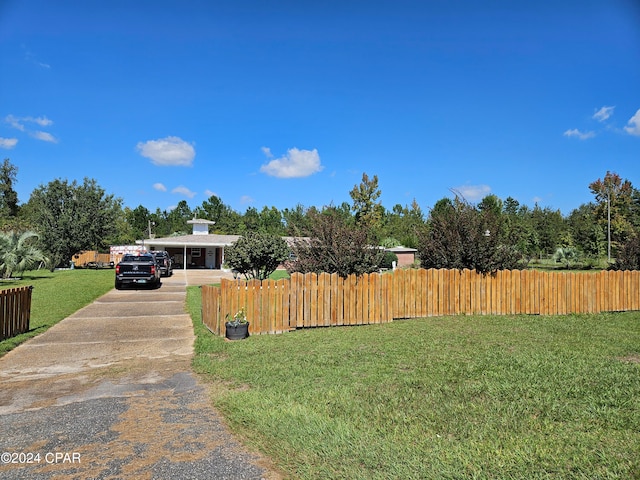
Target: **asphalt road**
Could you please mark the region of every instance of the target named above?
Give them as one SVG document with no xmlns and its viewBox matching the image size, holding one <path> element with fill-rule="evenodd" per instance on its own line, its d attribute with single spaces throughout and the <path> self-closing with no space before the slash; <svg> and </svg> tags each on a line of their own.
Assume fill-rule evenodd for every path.
<svg viewBox="0 0 640 480">
<path fill-rule="evenodd" d="M 0 358 L 0 479 L 262 479 L 282 478 L 265 459 L 243 447 L 227 430 L 208 398 L 208 390 L 190 370 L 194 338 L 191 320 L 184 308 L 186 285 L 211 280 L 207 273 L 177 271 L 173 277 L 163 279 L 162 288 L 155 290 L 113 290 L 55 326 Z"/>
</svg>

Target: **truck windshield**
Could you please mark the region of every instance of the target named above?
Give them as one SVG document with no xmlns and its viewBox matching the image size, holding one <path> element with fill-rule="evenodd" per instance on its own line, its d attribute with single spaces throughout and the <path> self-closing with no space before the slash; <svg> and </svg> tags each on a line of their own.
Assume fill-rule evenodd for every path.
<svg viewBox="0 0 640 480">
<path fill-rule="evenodd" d="M 149 255 L 125 255 L 122 259 L 123 262 L 153 262 L 154 260 L 153 256 Z"/>
</svg>

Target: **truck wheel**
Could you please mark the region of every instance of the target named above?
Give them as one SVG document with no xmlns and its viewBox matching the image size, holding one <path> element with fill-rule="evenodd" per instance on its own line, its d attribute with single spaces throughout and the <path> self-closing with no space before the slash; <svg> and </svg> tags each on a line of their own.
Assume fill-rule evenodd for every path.
<svg viewBox="0 0 640 480">
<path fill-rule="evenodd" d="M 117 280 L 115 282 L 115 289 L 117 290 L 121 290 L 122 288 L 122 283 Z"/>
</svg>

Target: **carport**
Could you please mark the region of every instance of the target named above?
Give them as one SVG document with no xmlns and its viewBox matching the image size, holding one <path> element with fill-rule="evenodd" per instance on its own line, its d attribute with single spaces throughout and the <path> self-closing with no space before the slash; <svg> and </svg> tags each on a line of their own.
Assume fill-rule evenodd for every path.
<svg viewBox="0 0 640 480">
<path fill-rule="evenodd" d="M 150 250 L 166 250 L 172 258 L 176 269 L 220 269 L 224 263 L 224 249 L 236 241 L 241 236 L 235 235 L 209 234 L 209 226 L 216 223 L 212 221 L 194 218 L 186 223 L 193 225 L 193 233 L 189 235 L 176 236 L 160 238 L 152 238 L 136 241 L 136 243 L 144 246 Z"/>
</svg>

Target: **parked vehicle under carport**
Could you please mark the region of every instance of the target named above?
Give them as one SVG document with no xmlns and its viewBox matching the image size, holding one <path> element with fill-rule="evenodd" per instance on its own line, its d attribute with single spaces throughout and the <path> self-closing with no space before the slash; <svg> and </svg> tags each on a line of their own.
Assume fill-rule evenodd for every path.
<svg viewBox="0 0 640 480">
<path fill-rule="evenodd" d="M 119 290 L 126 285 L 147 285 L 156 288 L 161 286 L 160 270 L 157 266 L 155 256 L 150 253 L 144 253 L 139 255 L 125 254 L 115 268 L 115 288 Z"/>
<path fill-rule="evenodd" d="M 160 270 L 160 275 L 165 277 L 169 277 L 173 275 L 173 266 L 172 261 L 167 251 L 150 251 L 155 256 L 157 265 Z"/>
</svg>

